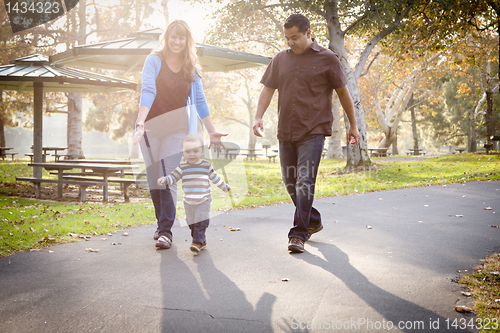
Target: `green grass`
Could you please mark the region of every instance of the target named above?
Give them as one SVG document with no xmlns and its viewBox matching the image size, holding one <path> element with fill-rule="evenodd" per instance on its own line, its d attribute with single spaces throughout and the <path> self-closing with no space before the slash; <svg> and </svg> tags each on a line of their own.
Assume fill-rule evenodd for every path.
<svg viewBox="0 0 500 333">
<path fill-rule="evenodd" d="M 130 227 L 156 223 L 152 203 L 147 198 L 145 202 L 118 202 L 105 204 L 101 202 L 55 201 L 28 199 L 34 197 L 34 190 L 32 184 L 15 182 L 15 176 L 29 176 L 33 170 L 24 163 L 2 162 L 0 168 L 0 197 L 0 256 L 4 256 L 20 251 L 42 248 L 48 245 L 77 240 L 84 235 L 102 235 Z M 343 174 L 344 160 L 322 160 L 317 179 L 316 198 L 387 190 L 461 182 L 500 179 L 500 155 L 461 154 L 423 160 L 418 162 L 413 161 L 382 163 L 383 159 L 373 159 L 374 165 L 351 173 Z M 220 175 L 226 179 L 233 188 L 229 195 L 215 188 L 212 192 L 213 196 L 212 211 L 222 211 L 230 209 L 243 209 L 291 202 L 281 180 L 279 163 L 270 163 L 266 160 L 256 161 L 235 160 L 224 166 L 224 173 L 220 166 L 227 160 L 215 160 L 214 165 Z M 55 190 L 55 184 L 44 184 L 42 194 Z M 147 189 L 133 191 L 130 196 L 147 196 Z M 181 218 L 185 215 L 183 206 L 180 202 L 177 206 L 177 216 Z M 179 200 L 182 200 L 182 191 L 179 191 Z M 50 176 L 45 172 L 44 177 Z"/>
<path fill-rule="evenodd" d="M 483 260 L 483 264 L 475 269 L 474 273 L 462 276 L 458 283 L 467 286 L 475 299 L 474 304 L 474 309 L 478 318 L 481 318 L 481 322 L 484 324 L 484 328 L 477 330 L 480 332 L 500 332 L 500 254 L 496 253 L 489 256 Z"/>
</svg>

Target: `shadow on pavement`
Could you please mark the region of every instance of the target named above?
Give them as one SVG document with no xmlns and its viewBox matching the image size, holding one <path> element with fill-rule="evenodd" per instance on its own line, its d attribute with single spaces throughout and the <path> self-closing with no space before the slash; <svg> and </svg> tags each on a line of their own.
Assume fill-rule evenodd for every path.
<svg viewBox="0 0 500 333">
<path fill-rule="evenodd" d="M 254 308 L 241 289 L 215 266 L 209 250 L 204 250 L 197 255 L 193 255 L 193 264 L 190 268 L 177 254 L 177 249 L 175 245 L 167 251 L 161 251 L 162 257 L 160 272 L 163 296 L 163 308 L 161 332 L 272 332 L 271 317 L 272 307 L 276 297 L 268 293 L 264 293 Z M 182 281 L 178 280 L 179 275 L 183 277 Z M 172 267 L 176 269 L 173 275 Z"/>
<path fill-rule="evenodd" d="M 407 300 L 403 299 L 384 290 L 370 282 L 365 276 L 349 263 L 349 256 L 333 244 L 310 241 L 307 244 L 318 249 L 326 260 L 308 252 L 295 256 L 303 260 L 312 265 L 320 267 L 338 278 L 353 292 L 369 306 L 385 318 L 388 327 L 390 322 L 394 325 L 394 329 L 399 329 L 403 332 L 422 332 L 426 331 L 439 332 L 454 332 L 453 327 L 445 328 L 447 318 L 438 315 L 434 312 L 420 306 Z M 381 324 L 374 321 L 365 325 L 361 331 L 378 331 L 383 329 L 375 326 Z M 439 328 L 435 327 L 431 327 L 431 322 L 436 323 L 437 320 L 439 324 Z M 471 330 L 456 330 L 463 333 L 467 332 L 472 333 Z M 401 323 L 401 329 L 397 326 Z"/>
</svg>

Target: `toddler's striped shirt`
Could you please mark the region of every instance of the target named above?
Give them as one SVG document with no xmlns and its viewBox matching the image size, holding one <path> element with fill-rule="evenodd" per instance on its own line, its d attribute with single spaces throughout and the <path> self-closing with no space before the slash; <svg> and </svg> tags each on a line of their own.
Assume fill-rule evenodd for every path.
<svg viewBox="0 0 500 333">
<path fill-rule="evenodd" d="M 215 171 L 209 161 L 205 160 L 201 160 L 200 164 L 190 164 L 186 162 L 182 162 L 171 174 L 165 177 L 166 181 L 166 184 L 170 185 L 177 182 L 182 178 L 182 188 L 184 192 L 184 202 L 193 205 L 199 204 L 211 198 L 209 179 L 211 181 L 224 192 L 228 192 L 228 186 L 219 176 Z"/>
</svg>

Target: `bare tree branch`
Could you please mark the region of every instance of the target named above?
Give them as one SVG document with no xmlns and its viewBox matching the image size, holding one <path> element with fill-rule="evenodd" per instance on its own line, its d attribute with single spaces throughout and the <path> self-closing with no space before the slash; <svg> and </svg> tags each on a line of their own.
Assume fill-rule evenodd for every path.
<svg viewBox="0 0 500 333">
<path fill-rule="evenodd" d="M 371 66 L 374 62 L 380 53 L 381 52 L 377 52 L 374 56 L 373 58 L 368 65 L 366 71 L 360 74 L 360 78 L 361 77 L 365 75 L 368 74 L 369 70 Z"/>
<path fill-rule="evenodd" d="M 414 6 L 414 1 L 412 1 L 392 23 L 382 31 L 372 38 L 360 55 L 359 61 L 356 65 L 354 72 L 354 76 L 359 79 L 361 72 L 365 66 L 368 56 L 377 43 L 395 30 L 400 26 L 403 19 L 407 16 L 410 11 Z"/>
</svg>

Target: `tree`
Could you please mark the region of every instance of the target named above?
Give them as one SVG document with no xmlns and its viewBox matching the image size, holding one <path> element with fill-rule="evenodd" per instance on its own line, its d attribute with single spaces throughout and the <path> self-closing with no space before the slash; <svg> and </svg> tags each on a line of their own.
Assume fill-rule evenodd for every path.
<svg viewBox="0 0 500 333">
<path fill-rule="evenodd" d="M 128 35 L 138 30 L 142 24 L 155 10 L 150 6 L 151 0 L 120 1 L 117 3 L 109 4 L 105 2 L 99 3 L 87 3 L 87 0 L 80 0 L 76 11 L 71 12 L 67 17 L 65 24 L 66 30 L 70 32 L 70 37 L 65 41 L 67 48 L 78 45 L 84 45 L 91 36 L 102 40 L 117 39 Z M 82 143 L 82 119 L 83 115 L 82 102 L 82 94 L 70 93 L 68 97 L 68 158 L 83 158 Z M 127 108 L 119 109 L 115 107 L 115 112 L 122 116 L 127 116 L 119 121 L 124 122 L 123 126 L 114 127 L 114 136 L 121 138 L 126 133 L 125 128 L 130 128 L 133 124 L 133 117 L 130 117 L 130 102 Z M 97 114 L 104 115 L 111 108 L 108 103 L 99 103 L 91 113 L 93 116 Z M 98 129 L 100 124 L 94 125 L 91 118 L 85 122 L 88 129 Z M 112 99 L 111 94 L 105 95 Z M 112 120 L 102 116 L 102 119 Z M 93 100 L 99 100 L 98 96 Z M 168 3 L 168 0 L 163 3 Z"/>
<path fill-rule="evenodd" d="M 259 88 L 255 83 L 258 76 L 262 75 L 262 69 L 245 69 L 232 72 L 212 74 L 204 74 L 204 86 L 205 94 L 214 118 L 219 122 L 231 124 L 237 123 L 243 126 L 247 129 L 248 149 L 255 149 L 257 139 L 253 133 L 252 127 L 256 108 L 256 99 L 259 93 Z M 271 142 L 276 140 L 271 139 L 276 133 L 274 129 L 270 126 L 266 126 L 264 138 Z M 270 109 L 276 110 L 276 102 L 274 101 L 270 107 Z M 239 112 L 242 108 L 245 111 Z"/>
<path fill-rule="evenodd" d="M 269 32 L 268 26 L 274 26 L 276 31 L 280 31 L 283 18 L 294 11 L 302 11 L 312 18 L 312 22 L 316 36 L 321 35 L 328 40 L 329 48 L 338 54 L 348 81 L 348 87 L 354 100 L 356 117 L 360 133 L 360 149 L 348 149 L 347 168 L 371 163 L 367 151 L 367 140 L 364 113 L 357 81 L 363 75 L 373 48 L 386 37 L 400 28 L 404 21 L 416 7 L 417 3 L 423 5 L 427 1 L 402 1 L 396 2 L 372 1 L 368 2 L 356 0 L 342 2 L 333 0 L 321 1 L 275 1 L 233 1 L 224 10 L 219 12 L 216 30 L 220 35 L 219 39 L 229 38 L 233 43 L 237 39 L 247 42 L 259 43 L 264 46 L 269 46 L 269 39 L 262 41 L 255 37 L 258 32 Z M 364 47 L 358 55 L 356 64 L 352 70 L 345 44 L 347 34 L 357 34 L 366 40 Z M 251 26 L 241 23 L 251 21 Z"/>
<path fill-rule="evenodd" d="M 375 99 L 377 116 L 380 128 L 381 128 L 385 136 L 383 140 L 379 143 L 379 148 L 389 148 L 396 138 L 396 134 L 399 123 L 403 116 L 404 112 L 408 110 L 407 106 L 411 99 L 414 91 L 418 85 L 422 77 L 429 68 L 430 64 L 441 56 L 443 52 L 437 52 L 428 59 L 419 62 L 405 79 L 400 83 L 394 85 L 394 89 L 389 95 L 388 101 L 385 107 L 385 112 L 382 111 L 381 102 L 379 96 L 379 88 L 377 91 Z M 395 76 L 393 72 L 389 70 L 389 77 Z"/>
</svg>

